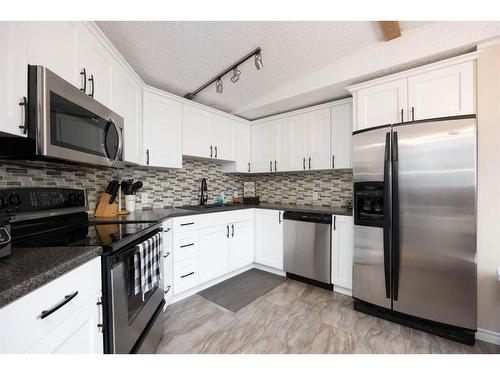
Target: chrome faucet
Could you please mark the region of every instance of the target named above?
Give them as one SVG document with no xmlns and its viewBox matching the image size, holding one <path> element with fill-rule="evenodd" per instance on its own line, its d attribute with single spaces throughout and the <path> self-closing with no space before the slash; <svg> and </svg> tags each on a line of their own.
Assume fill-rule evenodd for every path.
<svg viewBox="0 0 500 375">
<path fill-rule="evenodd" d="M 208 200 L 208 193 L 204 193 L 208 191 L 206 179 L 202 177 L 201 184 L 200 201 L 200 205 L 205 205 L 205 204 Z"/>
</svg>

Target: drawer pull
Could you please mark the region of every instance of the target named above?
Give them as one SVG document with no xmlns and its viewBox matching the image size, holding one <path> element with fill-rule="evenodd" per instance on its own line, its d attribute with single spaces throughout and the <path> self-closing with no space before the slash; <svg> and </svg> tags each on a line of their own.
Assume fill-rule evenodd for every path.
<svg viewBox="0 0 500 375">
<path fill-rule="evenodd" d="M 182 226 L 193 225 L 194 223 L 195 222 L 190 222 L 188 223 L 181 223 L 180 226 Z"/>
<path fill-rule="evenodd" d="M 167 258 L 171 253 L 172 252 L 167 252 L 164 256 L 164 258 Z"/>
<path fill-rule="evenodd" d="M 164 294 L 166 294 L 170 291 L 171 287 L 171 285 L 169 285 L 166 290 L 165 292 L 164 290 Z"/>
<path fill-rule="evenodd" d="M 189 243 L 191 244 L 181 245 L 180 248 L 184 248 L 192 246 L 194 246 L 194 243 Z"/>
<path fill-rule="evenodd" d="M 47 317 L 62 307 L 69 302 L 78 295 L 78 291 L 77 291 L 72 294 L 68 295 L 65 296 L 63 300 L 54 306 L 47 310 L 44 310 L 41 312 L 40 319 L 43 319 Z"/>
<path fill-rule="evenodd" d="M 180 278 L 184 278 L 192 275 L 196 272 L 192 271 L 194 272 L 191 272 L 187 274 L 181 276 Z"/>
<path fill-rule="evenodd" d="M 164 231 L 164 233 L 166 233 L 170 231 L 172 229 L 170 228 L 165 228 Z"/>
</svg>

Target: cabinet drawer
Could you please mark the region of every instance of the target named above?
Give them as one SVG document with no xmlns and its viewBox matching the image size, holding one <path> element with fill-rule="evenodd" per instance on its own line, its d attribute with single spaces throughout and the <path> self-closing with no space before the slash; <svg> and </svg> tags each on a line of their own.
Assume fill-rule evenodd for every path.
<svg viewBox="0 0 500 375">
<path fill-rule="evenodd" d="M 195 230 L 198 228 L 196 217 L 197 216 L 186 216 L 184 217 L 178 217 L 173 219 L 173 229 L 174 233 L 178 233 L 190 231 Z"/>
<path fill-rule="evenodd" d="M 199 253 L 198 248 L 198 234 L 196 230 L 192 232 L 182 233 L 174 235 L 174 240 L 173 253 L 174 257 L 173 261 L 176 262 L 198 256 Z"/>
<path fill-rule="evenodd" d="M 2 352 L 9 353 L 23 353 L 44 336 L 53 330 L 74 313 L 89 300 L 101 291 L 101 259 L 97 258 L 56 279 L 5 307 L 1 311 L 1 344 Z M 71 300 L 55 311 L 42 319 L 42 311 L 48 311 L 73 295 L 75 295 Z"/>
<path fill-rule="evenodd" d="M 178 294 L 183 292 L 198 285 L 199 283 L 199 261 L 198 257 L 193 258 L 174 263 L 174 293 Z"/>
</svg>

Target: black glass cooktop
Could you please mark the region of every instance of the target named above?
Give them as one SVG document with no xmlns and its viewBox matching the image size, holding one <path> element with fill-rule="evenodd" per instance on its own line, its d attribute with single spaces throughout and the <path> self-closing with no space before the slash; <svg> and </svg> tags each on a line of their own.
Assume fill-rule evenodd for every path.
<svg viewBox="0 0 500 375">
<path fill-rule="evenodd" d="M 87 215 L 74 214 L 76 215 L 66 215 L 58 219 L 53 217 L 48 220 L 24 222 L 17 225 L 13 222 L 12 231 L 12 243 L 14 248 L 31 247 L 85 246 L 110 246 L 129 237 L 149 228 L 151 223 L 135 222 L 137 223 L 94 223 L 88 222 Z"/>
</svg>

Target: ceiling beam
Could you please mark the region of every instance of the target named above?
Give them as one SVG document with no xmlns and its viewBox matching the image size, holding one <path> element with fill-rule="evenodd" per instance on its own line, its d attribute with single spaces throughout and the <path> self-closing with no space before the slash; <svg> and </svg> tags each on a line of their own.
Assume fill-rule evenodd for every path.
<svg viewBox="0 0 500 375">
<path fill-rule="evenodd" d="M 384 39 L 386 42 L 397 38 L 401 36 L 401 32 L 399 22 L 397 21 L 379 21 L 380 26 L 382 30 L 384 37 Z"/>
</svg>

